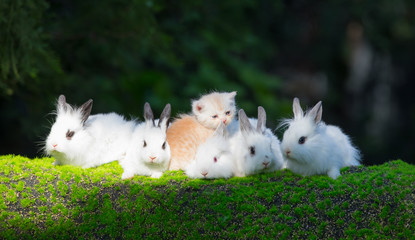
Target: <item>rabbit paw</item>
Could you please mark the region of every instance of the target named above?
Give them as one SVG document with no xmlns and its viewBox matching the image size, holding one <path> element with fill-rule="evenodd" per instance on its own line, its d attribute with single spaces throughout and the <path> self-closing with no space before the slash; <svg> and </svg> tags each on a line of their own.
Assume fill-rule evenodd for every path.
<svg viewBox="0 0 415 240">
<path fill-rule="evenodd" d="M 335 179 L 340 176 L 340 172 L 338 168 L 333 168 L 328 171 L 328 176 L 333 179 Z"/>
<path fill-rule="evenodd" d="M 151 174 L 151 178 L 160 178 L 163 174 L 163 172 L 154 172 Z"/>
<path fill-rule="evenodd" d="M 123 172 L 122 176 L 121 177 L 122 180 L 128 179 L 134 177 L 134 173 L 128 172 Z"/>
</svg>

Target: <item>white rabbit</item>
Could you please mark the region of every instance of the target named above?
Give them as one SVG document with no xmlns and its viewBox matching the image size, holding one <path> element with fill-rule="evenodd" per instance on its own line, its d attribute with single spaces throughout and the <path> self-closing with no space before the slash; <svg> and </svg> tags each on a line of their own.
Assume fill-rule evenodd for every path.
<svg viewBox="0 0 415 240">
<path fill-rule="evenodd" d="M 150 176 L 154 178 L 160 178 L 165 170 L 167 170 L 171 155 L 170 148 L 166 138 L 166 132 L 169 122 L 171 111 L 170 103 L 166 105 L 156 125 L 154 120 L 154 116 L 149 103 L 145 103 L 144 108 L 144 113 L 145 123 L 138 125 L 135 129 L 128 148 L 125 158 L 119 162 L 124 171 L 121 177 L 123 179 L 131 178 L 135 175 L 139 175 Z"/>
<path fill-rule="evenodd" d="M 185 169 L 186 174 L 191 178 L 204 178 L 208 179 L 221 178 L 228 178 L 232 177 L 235 170 L 234 162 L 227 137 L 226 126 L 221 122 L 218 127 L 215 131 L 212 137 L 208 138 L 205 142 L 199 145 L 195 158 Z"/>
<path fill-rule="evenodd" d="M 360 156 L 359 152 L 351 143 L 349 137 L 342 132 L 340 128 L 331 125 L 327 125 L 321 121 L 322 117 L 322 104 L 320 100 L 313 108 L 304 115 L 303 111 L 300 105 L 298 98 L 294 98 L 293 105 L 294 119 L 288 120 L 284 123 L 289 126 L 284 134 L 281 147 L 285 158 L 287 161 L 287 167 L 294 172 L 305 176 L 319 174 L 326 174 L 334 180 L 340 175 L 340 168 L 347 166 L 356 166 L 360 164 Z"/>
<path fill-rule="evenodd" d="M 95 167 L 112 161 L 119 160 L 125 155 L 126 147 L 129 141 L 130 136 L 136 124 L 134 121 L 127 121 L 121 116 L 114 113 L 93 115 L 90 116 L 92 105 L 92 100 L 89 100 L 78 108 L 72 106 L 67 103 L 64 95 L 61 95 L 58 100 L 57 108 L 56 119 L 46 140 L 45 144 L 46 153 L 53 156 L 56 160 L 54 165 L 68 165 L 81 166 L 86 168 L 91 167 Z"/>
<path fill-rule="evenodd" d="M 277 137 L 273 134 L 271 130 L 266 128 L 266 113 L 263 107 L 258 107 L 258 119 L 248 119 L 243 109 L 239 110 L 239 131 L 235 133 L 230 139 L 231 149 L 235 159 L 236 170 L 235 175 L 238 176 L 245 176 L 255 174 L 262 172 L 271 172 L 283 168 L 283 157 L 280 148 L 280 142 Z M 256 123 L 256 128 L 255 130 L 252 123 Z"/>
</svg>

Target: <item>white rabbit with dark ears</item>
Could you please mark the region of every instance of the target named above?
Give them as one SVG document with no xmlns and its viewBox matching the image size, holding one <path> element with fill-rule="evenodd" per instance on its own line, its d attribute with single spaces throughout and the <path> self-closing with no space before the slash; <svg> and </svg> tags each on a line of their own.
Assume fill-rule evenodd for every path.
<svg viewBox="0 0 415 240">
<path fill-rule="evenodd" d="M 228 178 L 232 177 L 235 171 L 235 167 L 233 157 L 230 151 L 230 146 L 227 137 L 226 125 L 221 122 L 215 131 L 212 137 L 208 138 L 205 142 L 199 145 L 195 158 L 185 169 L 186 174 L 191 178 L 203 178 L 207 179 L 224 178 Z"/>
<path fill-rule="evenodd" d="M 169 120 L 171 112 L 171 107 L 168 103 L 161 114 L 160 118 L 157 122 L 157 127 L 154 120 L 154 116 L 149 103 L 145 103 L 144 108 L 144 113 L 145 123 L 142 123 L 135 128 L 125 158 L 120 163 L 124 171 L 121 178 L 124 179 L 130 178 L 136 175 L 150 176 L 154 178 L 160 178 L 165 170 L 167 170 L 171 155 L 170 148 L 166 138 L 166 132 L 169 124 Z"/>
<path fill-rule="evenodd" d="M 239 131 L 233 134 L 234 135 L 230 138 L 231 150 L 234 156 L 236 168 L 235 176 L 244 176 L 251 175 L 263 172 L 272 172 L 282 168 L 283 166 L 283 159 L 280 148 L 280 142 L 276 136 L 272 132 L 272 131 L 266 128 L 266 113 L 263 107 L 259 106 L 258 109 L 258 119 L 248 119 L 243 109 L 239 109 Z M 252 124 L 256 122 L 256 129 Z"/>
<path fill-rule="evenodd" d="M 46 153 L 53 156 L 56 160 L 54 165 L 69 165 L 80 166 L 85 168 L 98 166 L 103 164 L 122 159 L 125 154 L 127 145 L 132 131 L 136 125 L 134 121 L 127 121 L 121 116 L 115 113 L 90 115 L 92 107 L 92 98 L 78 108 L 74 107 L 68 104 L 64 95 L 60 95 L 57 105 L 56 119 L 46 140 L 45 145 Z"/>
<path fill-rule="evenodd" d="M 298 98 L 294 98 L 293 105 L 294 119 L 288 120 L 283 123 L 289 127 L 284 133 L 283 140 L 281 145 L 284 157 L 287 161 L 287 168 L 296 173 L 306 176 L 320 174 L 326 174 L 334 180 L 340 175 L 340 168 L 347 166 L 355 166 L 360 165 L 360 153 L 352 144 L 348 136 L 343 133 L 339 127 L 331 125 L 327 125 L 322 121 L 322 104 L 320 100 L 312 109 L 305 114 L 302 109 Z"/>
</svg>

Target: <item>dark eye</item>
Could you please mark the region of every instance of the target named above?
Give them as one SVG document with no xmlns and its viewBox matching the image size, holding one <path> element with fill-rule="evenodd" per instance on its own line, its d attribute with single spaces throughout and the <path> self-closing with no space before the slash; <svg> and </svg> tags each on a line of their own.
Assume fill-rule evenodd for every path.
<svg viewBox="0 0 415 240">
<path fill-rule="evenodd" d="M 215 158 L 213 159 L 216 164 L 217 161 L 217 157 L 213 157 Z"/>
<path fill-rule="evenodd" d="M 146 147 L 147 145 L 146 141 L 144 139 L 143 143 L 143 147 Z"/>
<path fill-rule="evenodd" d="M 66 138 L 69 140 L 71 140 L 72 136 L 73 137 L 75 133 L 76 132 L 68 130 L 66 134 Z"/>
<path fill-rule="evenodd" d="M 228 111 L 224 113 L 227 115 L 230 115 L 231 111 Z"/>
<path fill-rule="evenodd" d="M 256 147 L 252 146 L 248 149 L 250 149 L 250 153 L 252 156 L 255 155 L 255 148 Z"/>
<path fill-rule="evenodd" d="M 300 144 L 304 144 L 306 140 L 306 137 L 303 136 L 299 138 L 298 143 Z"/>
<path fill-rule="evenodd" d="M 162 146 L 162 149 L 165 150 L 166 146 L 166 141 L 165 141 Z"/>
<path fill-rule="evenodd" d="M 215 119 L 219 116 L 217 115 L 212 116 L 213 119 Z"/>
</svg>

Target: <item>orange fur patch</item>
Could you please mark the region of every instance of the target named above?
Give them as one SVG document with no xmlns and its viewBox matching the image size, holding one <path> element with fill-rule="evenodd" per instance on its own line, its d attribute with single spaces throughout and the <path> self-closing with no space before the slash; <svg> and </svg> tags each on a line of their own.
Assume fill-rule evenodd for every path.
<svg viewBox="0 0 415 240">
<path fill-rule="evenodd" d="M 194 116 L 186 115 L 182 115 L 180 118 L 175 120 L 167 130 L 167 140 L 169 144 L 171 151 L 171 159 L 169 167 L 169 170 L 177 170 L 181 169 L 184 170 L 185 168 L 194 158 L 196 154 L 198 146 L 202 143 L 206 141 L 206 139 L 213 135 L 214 131 L 203 126 L 196 120 Z"/>
</svg>

